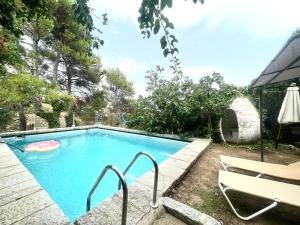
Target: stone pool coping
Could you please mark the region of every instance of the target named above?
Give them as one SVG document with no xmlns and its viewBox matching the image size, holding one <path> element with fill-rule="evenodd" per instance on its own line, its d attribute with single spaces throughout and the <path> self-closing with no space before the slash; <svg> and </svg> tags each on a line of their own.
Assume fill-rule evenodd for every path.
<svg viewBox="0 0 300 225">
<path fill-rule="evenodd" d="M 61 225 L 70 224 L 66 217 L 58 206 L 49 196 L 23 164 L 19 160 L 5 143 L 0 143 L 0 224 L 6 225 L 15 224 L 19 225 L 24 224 L 54 224 Z M 159 166 L 158 193 L 158 197 L 165 196 L 169 194 L 172 190 L 181 180 L 190 169 L 195 162 L 209 146 L 212 141 L 209 139 L 183 139 L 186 141 L 193 141 L 164 161 Z M 152 198 L 154 173 L 153 171 L 149 171 L 131 184 L 128 188 L 129 194 L 129 198 L 127 224 L 138 224 L 145 215 L 150 213 L 154 213 L 149 204 Z M 78 218 L 74 223 L 78 225 L 107 224 L 115 225 L 120 223 L 121 219 L 122 192 L 118 192 L 110 197 L 86 214 Z M 183 141 L 181 137 L 174 135 L 151 134 L 143 131 L 99 125 L 92 126 L 86 126 L 66 128 L 49 129 L 26 131 L 1 133 L 0 137 L 8 137 L 12 136 L 56 132 L 98 128 L 165 138 Z"/>
<path fill-rule="evenodd" d="M 50 225 L 54 224 L 59 225 L 66 225 L 70 223 L 56 203 L 51 199 L 45 190 L 40 185 L 28 170 L 19 160 L 11 150 L 5 143 L 0 143 L 0 225 L 8 225 L 12 224 L 17 225 L 36 225 L 41 224 L 46 225 Z"/>
<path fill-rule="evenodd" d="M 131 129 L 118 127 L 107 126 L 99 124 L 94 124 L 96 125 L 79 126 L 71 127 L 60 128 L 42 129 L 31 130 L 23 131 L 18 131 L 6 132 L 0 133 L 0 138 L 10 137 L 24 135 L 30 135 L 39 134 L 50 133 L 67 131 L 80 130 L 90 129 L 94 128 L 98 128 L 108 130 L 123 132 L 137 134 L 148 136 L 155 137 L 170 139 L 183 141 L 190 142 L 196 139 L 194 138 L 182 137 L 178 135 L 172 134 L 166 134 L 152 133 L 140 130 Z"/>
</svg>

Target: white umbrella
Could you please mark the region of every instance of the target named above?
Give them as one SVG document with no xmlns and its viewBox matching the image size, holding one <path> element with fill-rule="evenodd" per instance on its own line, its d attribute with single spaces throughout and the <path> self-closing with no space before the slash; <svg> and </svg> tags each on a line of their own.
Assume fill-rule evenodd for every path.
<svg viewBox="0 0 300 225">
<path fill-rule="evenodd" d="M 299 87 L 296 87 L 296 84 L 294 83 L 288 88 L 283 102 L 281 108 L 278 118 L 279 125 L 280 124 L 285 124 L 296 123 L 300 123 L 300 102 Z"/>
</svg>

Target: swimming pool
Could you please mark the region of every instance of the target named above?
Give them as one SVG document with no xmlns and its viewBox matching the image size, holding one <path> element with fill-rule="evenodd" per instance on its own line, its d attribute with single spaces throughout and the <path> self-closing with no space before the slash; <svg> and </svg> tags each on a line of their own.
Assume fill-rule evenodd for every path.
<svg viewBox="0 0 300 225">
<path fill-rule="evenodd" d="M 80 216 L 84 214 L 86 209 L 86 200 L 89 192 L 103 168 L 109 164 L 113 164 L 123 171 L 137 153 L 143 150 L 149 152 L 159 163 L 165 160 L 169 156 L 185 146 L 189 142 L 184 142 L 129 133 L 113 131 L 101 129 L 91 129 L 87 130 L 82 130 L 30 135 L 23 138 L 10 137 L 4 139 L 8 144 L 12 144 L 22 149 L 28 144 L 39 141 L 52 140 L 56 140 L 60 142 L 60 147 L 51 152 L 22 152 L 11 145 L 10 146 L 19 159 L 31 172 L 54 201 L 58 204 L 65 214 L 72 222 Z M 92 208 L 117 191 L 118 177 L 113 173 L 109 171 L 93 195 L 92 202 Z M 154 167 L 153 164 L 146 157 L 141 157 L 132 168 L 126 176 L 127 185 Z"/>
</svg>

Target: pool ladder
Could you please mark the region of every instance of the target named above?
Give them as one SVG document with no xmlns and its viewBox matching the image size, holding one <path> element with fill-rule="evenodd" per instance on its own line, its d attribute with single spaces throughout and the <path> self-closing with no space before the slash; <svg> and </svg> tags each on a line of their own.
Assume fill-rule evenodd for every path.
<svg viewBox="0 0 300 225">
<path fill-rule="evenodd" d="M 113 165 L 108 165 L 104 168 L 99 176 L 96 181 L 88 195 L 87 202 L 86 211 L 88 212 L 90 209 L 91 202 L 91 198 L 94 192 L 97 188 L 103 177 L 104 177 L 108 170 L 111 170 L 116 173 L 119 179 L 118 188 L 119 191 L 122 187 L 123 192 L 122 213 L 121 225 L 126 225 L 127 216 L 128 200 L 128 190 L 126 181 L 124 177 L 129 170 L 139 157 L 139 156 L 144 155 L 148 157 L 152 162 L 155 170 L 154 179 L 153 198 L 149 205 L 153 208 L 158 208 L 157 197 L 158 173 L 159 172 L 158 167 L 158 165 L 155 159 L 148 153 L 143 151 L 138 153 L 137 153 L 130 163 L 124 171 L 122 174 L 119 169 Z"/>
</svg>

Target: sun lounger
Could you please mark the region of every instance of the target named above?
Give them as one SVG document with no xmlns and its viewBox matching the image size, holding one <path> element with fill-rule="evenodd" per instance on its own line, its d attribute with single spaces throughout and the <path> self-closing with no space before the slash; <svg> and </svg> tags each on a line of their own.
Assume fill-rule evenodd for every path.
<svg viewBox="0 0 300 225">
<path fill-rule="evenodd" d="M 287 166 L 297 167 L 300 167 L 300 161 L 298 162 L 292 163 Z"/>
<path fill-rule="evenodd" d="M 221 170 L 220 169 L 219 174 L 218 183 L 221 191 L 224 196 L 235 214 L 242 220 L 249 220 L 270 210 L 278 205 L 282 203 L 298 207 L 300 207 L 300 186 L 291 184 L 254 177 Z M 271 200 L 273 202 L 266 207 L 248 216 L 241 216 L 236 210 L 232 204 L 226 192 L 228 191 L 235 191 L 244 193 L 265 199 Z"/>
<path fill-rule="evenodd" d="M 221 155 L 220 158 L 221 159 L 221 163 L 226 171 L 230 168 L 232 168 L 244 170 L 253 172 L 258 174 L 257 177 L 264 175 L 285 179 L 287 180 L 300 181 L 300 166 L 299 162 L 291 164 L 287 166 L 285 165 L 275 164 L 257 161 L 238 158 L 226 156 Z"/>
</svg>

